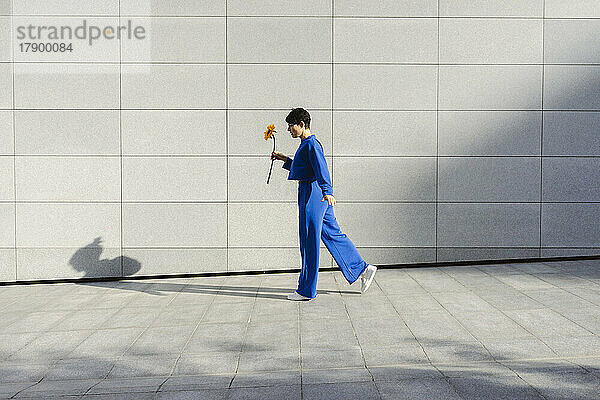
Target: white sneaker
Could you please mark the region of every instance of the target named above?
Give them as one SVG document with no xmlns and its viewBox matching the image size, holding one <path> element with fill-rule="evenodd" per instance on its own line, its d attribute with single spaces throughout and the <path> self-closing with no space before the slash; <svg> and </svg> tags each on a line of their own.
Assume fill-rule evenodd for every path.
<svg viewBox="0 0 600 400">
<path fill-rule="evenodd" d="M 367 290 L 370 286 L 374 278 L 377 269 L 378 268 L 374 266 L 369 264 L 365 270 L 361 275 L 361 293 L 363 293 L 367 291 Z"/>
<path fill-rule="evenodd" d="M 307 297 L 304 296 L 299 294 L 295 291 L 294 292 L 288 295 L 287 298 L 290 300 L 298 301 L 302 301 L 311 300 L 311 298 Z"/>
</svg>

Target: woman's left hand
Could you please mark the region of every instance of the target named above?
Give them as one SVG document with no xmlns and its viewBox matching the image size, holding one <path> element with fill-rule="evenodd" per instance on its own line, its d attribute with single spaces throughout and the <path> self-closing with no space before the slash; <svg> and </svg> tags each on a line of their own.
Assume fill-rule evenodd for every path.
<svg viewBox="0 0 600 400">
<path fill-rule="evenodd" d="M 327 200 L 330 205 L 333 206 L 335 205 L 336 201 L 334 197 L 335 196 L 329 195 L 325 195 L 321 201 L 322 202 L 326 200 Z"/>
</svg>

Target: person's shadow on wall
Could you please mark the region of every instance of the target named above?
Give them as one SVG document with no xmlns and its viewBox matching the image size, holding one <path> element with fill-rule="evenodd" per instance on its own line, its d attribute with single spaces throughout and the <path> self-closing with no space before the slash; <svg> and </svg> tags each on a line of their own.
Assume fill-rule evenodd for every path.
<svg viewBox="0 0 600 400">
<path fill-rule="evenodd" d="M 77 250 L 70 259 L 69 263 L 74 270 L 86 273 L 80 278 L 105 277 L 116 277 L 132 275 L 141 270 L 141 263 L 134 259 L 123 256 L 116 257 L 112 259 L 99 259 L 103 250 L 102 241 L 101 237 L 97 237 L 89 244 Z"/>
</svg>

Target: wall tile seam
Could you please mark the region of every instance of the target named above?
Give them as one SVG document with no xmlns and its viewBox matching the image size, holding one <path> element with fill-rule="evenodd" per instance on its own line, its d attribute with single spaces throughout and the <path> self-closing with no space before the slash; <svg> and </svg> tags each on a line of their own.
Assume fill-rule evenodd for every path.
<svg viewBox="0 0 600 400">
<path fill-rule="evenodd" d="M 175 251 L 184 250 L 224 250 L 228 249 L 235 250 L 272 250 L 279 249 L 296 250 L 298 246 L 275 246 L 267 247 L 263 246 L 223 247 L 171 247 L 150 246 L 146 247 L 127 247 L 123 250 L 171 250 Z M 436 248 L 444 249 L 448 248 L 479 249 L 498 248 L 513 249 L 517 248 L 524 249 L 534 249 L 538 250 L 540 246 L 512 246 L 508 245 L 488 246 L 453 246 L 443 245 Z M 436 245 L 424 245 L 384 246 L 362 245 L 357 245 L 356 248 L 375 249 L 435 249 Z M 79 248 L 76 246 L 52 247 L 36 246 L 38 247 L 26 246 L 20 246 L 17 251 L 30 250 L 65 250 Z M 600 246 L 557 246 L 545 245 L 541 248 L 589 249 L 600 249 Z M 13 250 L 13 247 L 0 247 L 0 250 Z M 319 250 L 326 250 L 326 246 L 321 246 Z M 113 247 L 109 246 L 108 249 L 117 249 L 120 247 Z"/>
<path fill-rule="evenodd" d="M 505 66 L 509 67 L 518 66 L 551 66 L 596 67 L 600 66 L 600 61 L 594 62 L 529 62 L 525 63 L 521 62 L 455 62 L 447 61 L 443 62 L 425 61 L 332 61 L 272 62 L 226 62 L 160 61 L 102 61 L 90 60 L 88 61 L 13 61 L 0 61 L 0 65 L 4 64 L 21 65 L 100 65 L 115 66 L 119 65 L 124 66 L 163 66 L 310 66 L 314 65 L 355 66 L 414 66 L 433 67 L 437 66 L 444 67 L 490 67 Z"/>
<path fill-rule="evenodd" d="M 118 41 L 119 57 L 119 148 L 120 170 L 120 237 L 120 252 L 121 276 L 125 276 L 124 270 L 125 266 L 124 265 L 123 249 L 124 241 L 124 226 L 123 221 L 124 217 L 123 208 L 123 130 L 122 107 L 122 100 L 123 96 L 122 87 L 122 41 Z M 118 0 L 118 11 L 119 15 L 118 20 L 119 26 L 121 23 L 121 0 Z"/>
<path fill-rule="evenodd" d="M 351 159 L 362 158 L 366 159 L 373 158 L 390 158 L 407 159 L 420 158 L 429 159 L 438 157 L 443 158 L 538 158 L 589 158 L 594 159 L 600 157 L 600 155 L 586 154 L 549 154 L 545 155 L 525 154 L 448 154 L 436 156 L 437 155 L 401 155 L 379 154 L 371 154 L 361 155 L 324 153 L 327 158 L 333 157 Z M 140 159 L 202 159 L 206 158 L 211 159 L 217 158 L 263 159 L 268 156 L 257 154 L 234 154 L 210 154 L 184 155 L 176 154 L 134 155 L 126 154 L 122 156 L 123 158 Z M 68 154 L 0 154 L 0 157 L 39 158 L 92 158 L 113 159 L 121 156 L 112 154 Z"/>
<path fill-rule="evenodd" d="M 417 112 L 427 112 L 431 113 L 437 110 L 433 108 L 409 109 L 410 108 L 398 109 L 364 108 L 337 108 L 332 112 L 396 112 L 400 113 Z M 492 108 L 481 108 L 477 109 L 473 108 L 454 109 L 450 108 L 441 108 L 440 112 L 536 112 L 541 112 L 543 109 L 533 108 L 523 108 L 519 109 L 511 108 L 504 108 L 500 109 Z M 121 109 L 108 107 L 104 108 L 63 108 L 15 108 L 14 112 L 27 111 L 25 112 L 42 111 L 117 111 Z M 227 111 L 223 108 L 122 108 L 123 111 Z M 548 108 L 543 111 L 556 112 L 580 112 L 599 113 L 600 109 L 592 109 L 588 108 L 580 109 L 574 108 L 568 109 L 552 108 Z M 270 108 L 230 108 L 229 111 L 285 111 L 288 109 Z M 322 112 L 330 112 L 332 108 L 326 108 L 312 107 L 311 110 Z M 0 111 L 13 111 L 13 108 L 0 108 Z"/>
<path fill-rule="evenodd" d="M 440 43 L 440 0 L 437 0 L 437 54 L 436 85 L 436 157 L 435 180 L 435 219 L 434 223 L 435 227 L 435 262 L 438 262 L 439 255 L 438 246 L 438 240 L 439 234 L 438 230 L 439 224 L 438 218 L 439 214 L 438 204 L 439 200 L 439 188 L 440 184 L 439 179 L 439 123 L 440 101 L 440 56 L 441 52 Z"/>
<path fill-rule="evenodd" d="M 228 77 L 229 75 L 228 62 L 228 18 L 228 5 L 227 0 L 225 2 L 225 81 L 225 106 L 226 104 L 225 113 L 225 142 L 227 159 L 226 166 L 226 203 L 227 201 L 226 210 L 226 217 L 227 221 L 226 230 L 226 271 L 230 271 L 229 258 L 229 246 L 230 248 L 229 239 L 230 235 L 229 230 L 229 167 L 229 95 Z"/>
<path fill-rule="evenodd" d="M 334 172 L 335 155 L 333 154 L 334 144 L 334 116 L 333 111 L 335 103 L 334 86 L 334 65 L 333 63 L 335 55 L 334 49 L 335 43 L 334 22 L 333 18 L 335 10 L 335 0 L 331 0 L 331 28 L 330 56 L 331 90 L 330 94 L 331 100 L 330 109 L 329 111 L 331 114 L 330 118 L 331 128 L 330 138 L 331 160 L 330 166 L 331 172 L 330 171 L 332 187 L 335 187 L 335 182 L 336 176 Z M 333 254 L 329 256 L 333 259 Z"/>
<path fill-rule="evenodd" d="M 539 256 L 541 257 L 542 253 L 543 237 L 543 212 L 544 190 L 543 172 L 544 170 L 544 158 L 542 157 L 544 153 L 543 148 L 544 139 L 543 135 L 544 131 L 544 94 L 545 72 L 546 68 L 545 61 L 545 44 L 546 40 L 545 33 L 546 31 L 545 26 L 546 0 L 543 0 L 542 18 L 542 64 L 544 64 L 541 73 L 541 108 L 540 141 L 540 167 L 539 174 L 540 172 L 539 209 Z"/>
<path fill-rule="evenodd" d="M 250 19 L 267 18 L 271 19 L 278 18 L 291 18 L 338 19 L 408 19 L 406 20 L 435 19 L 439 18 L 443 20 L 460 19 L 476 19 L 513 20 L 541 20 L 545 19 L 552 20 L 600 20 L 600 17 L 588 16 L 569 17 L 559 16 L 545 16 L 475 15 L 463 15 L 459 14 L 455 15 L 399 15 L 395 16 L 385 15 L 360 15 L 344 14 L 340 15 L 298 14 L 252 15 L 244 14 L 227 15 L 209 14 L 188 15 L 176 14 L 67 14 L 44 14 L 40 13 L 34 14 L 17 13 L 13 14 L 0 14 L 0 17 L 52 17 L 79 18 L 83 17 L 92 18 L 115 18 L 120 17 L 125 18 L 148 19 L 180 19 L 184 18 L 197 19 L 209 18 L 214 19 Z"/>
<path fill-rule="evenodd" d="M 12 34 L 11 35 L 10 43 L 11 49 L 12 81 L 12 119 L 13 141 L 13 168 L 14 212 L 14 235 L 13 239 L 14 255 L 14 266 L 15 280 L 18 280 L 18 267 L 17 236 L 17 187 L 16 148 L 17 150 L 16 141 L 16 114 L 15 107 L 16 109 L 15 88 L 15 63 L 14 38 Z M 14 6 L 14 0 L 10 0 L 9 5 L 11 7 L 10 26 L 10 32 L 12 32 L 14 28 L 14 18 L 13 14 Z"/>
<path fill-rule="evenodd" d="M 150 249 L 167 250 L 192 249 L 197 249 L 201 250 L 206 249 L 225 249 L 227 246 L 124 246 L 123 249 L 128 250 L 141 250 Z M 229 246 L 230 249 L 276 249 L 280 248 L 291 249 L 297 249 L 297 246 L 287 245 L 289 246 L 264 246 Z M 47 249 L 68 249 L 77 248 L 78 246 L 75 245 L 71 246 L 19 246 L 18 250 L 27 249 L 38 249 L 42 248 Z M 422 246 L 397 246 L 391 245 L 387 246 L 375 245 L 362 245 L 357 247 L 374 248 L 405 248 L 424 247 Z M 0 249 L 7 250 L 11 250 L 15 248 L 12 246 L 0 246 Z M 108 246 L 108 248 L 115 249 L 119 247 L 112 246 Z M 327 248 L 322 244 L 319 248 L 324 249 Z M 433 248 L 436 246 L 423 246 L 429 248 Z M 475 246 L 466 246 L 470 248 Z"/>
<path fill-rule="evenodd" d="M 80 204 L 115 205 L 119 204 L 136 205 L 143 205 L 147 204 L 160 205 L 225 205 L 229 204 L 236 205 L 252 205 L 275 204 L 287 205 L 296 204 L 298 202 L 285 200 L 277 201 L 245 200 L 225 201 L 164 201 L 150 200 L 146 201 L 136 200 L 119 202 L 119 200 L 108 201 L 82 200 L 17 200 L 17 204 L 36 204 L 47 205 L 56 204 L 63 205 L 72 204 L 76 205 Z M 363 200 L 336 200 L 336 203 L 345 204 L 435 204 L 436 202 L 442 204 L 539 204 L 539 201 L 511 201 L 447 200 L 395 200 L 385 201 L 379 200 L 375 201 Z M 580 201 L 576 200 L 570 201 L 549 200 L 541 202 L 544 204 L 595 204 L 600 203 L 600 201 Z M 12 200 L 0 201 L 0 204 L 14 204 Z"/>
</svg>

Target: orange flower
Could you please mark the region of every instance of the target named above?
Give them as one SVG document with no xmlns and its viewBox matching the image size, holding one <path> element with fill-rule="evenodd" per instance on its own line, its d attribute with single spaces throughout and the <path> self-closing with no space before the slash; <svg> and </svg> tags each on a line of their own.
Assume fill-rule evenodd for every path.
<svg viewBox="0 0 600 400">
<path fill-rule="evenodd" d="M 267 131 L 264 132 L 265 137 L 264 135 L 265 140 L 267 140 L 276 132 L 274 124 L 271 124 L 267 126 Z"/>
</svg>

